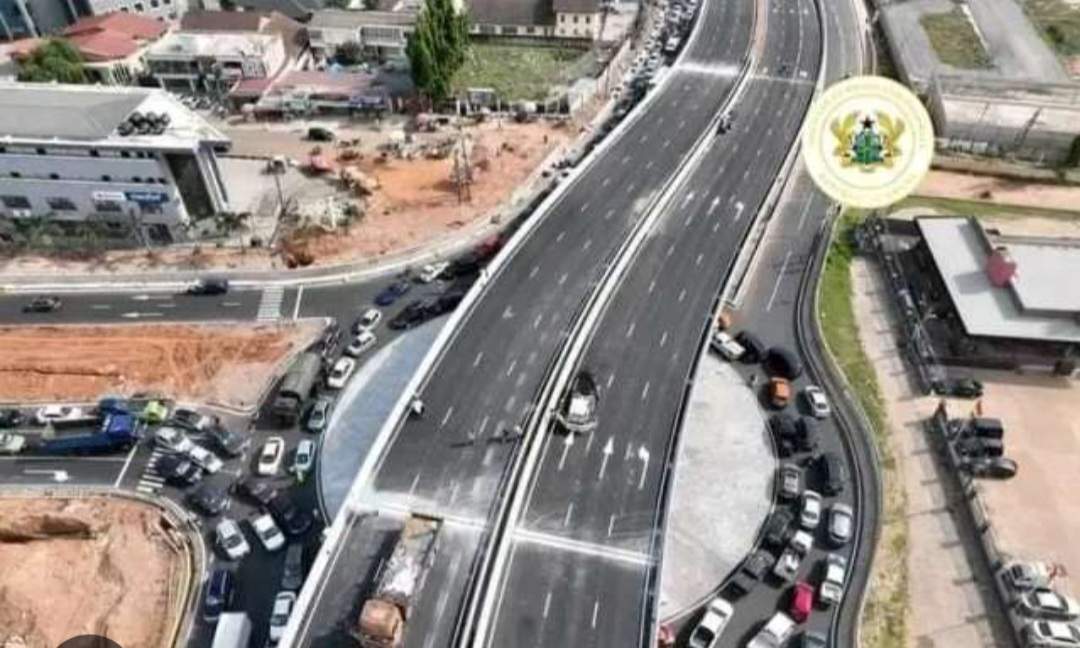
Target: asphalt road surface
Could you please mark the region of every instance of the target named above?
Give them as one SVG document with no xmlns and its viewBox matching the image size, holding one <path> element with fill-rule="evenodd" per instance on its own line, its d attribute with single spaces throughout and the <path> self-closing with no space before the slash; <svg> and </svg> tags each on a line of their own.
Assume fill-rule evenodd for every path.
<svg viewBox="0 0 1080 648">
<path fill-rule="evenodd" d="M 460 327 L 421 391 L 427 414 L 402 424 L 376 473 L 370 507 L 419 510 L 447 517 L 449 526 L 482 527 L 488 520 L 513 445 L 488 441 L 493 435 L 527 419 L 540 385 L 576 314 L 622 243 L 722 105 L 749 43 L 752 8 L 748 3 L 707 2 L 699 16 L 701 36 L 688 45 L 685 69 L 676 69 L 641 119 L 635 122 L 580 177 L 504 267 Z M 411 620 L 405 643 L 410 646 L 445 646 L 451 641 L 463 590 L 450 591 L 448 610 L 439 615 L 431 606 L 421 605 Z M 356 601 L 346 610 L 326 599 L 309 620 L 321 637 L 304 636 L 304 645 L 341 645 L 323 631 L 349 623 Z M 478 545 L 467 543 L 441 549 L 434 572 L 453 564 L 463 571 L 471 567 Z M 366 570 L 364 564 L 337 565 L 322 589 L 331 592 L 347 586 Z"/>
<path fill-rule="evenodd" d="M 491 646 L 607 645 L 626 646 L 640 643 L 651 613 L 651 601 L 646 599 L 661 490 L 685 389 L 713 305 L 750 226 L 798 132 L 816 82 L 821 53 L 821 36 L 813 0 L 777 0 L 767 3 L 766 47 L 743 96 L 733 109 L 741 115 L 730 132 L 717 138 L 705 158 L 678 193 L 606 308 L 579 366 L 594 376 L 600 384 L 599 424 L 588 442 L 576 443 L 564 455 L 561 435 L 549 435 L 542 463 L 516 533 L 506 589 L 496 600 L 515 602 L 500 608 Z M 566 562 L 581 578 L 553 578 L 548 589 L 535 586 L 536 575 L 558 570 Z"/>
</svg>

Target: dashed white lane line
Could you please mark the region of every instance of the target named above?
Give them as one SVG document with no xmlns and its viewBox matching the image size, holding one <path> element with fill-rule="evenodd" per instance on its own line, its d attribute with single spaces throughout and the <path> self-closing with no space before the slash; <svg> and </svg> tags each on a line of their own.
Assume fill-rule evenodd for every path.
<svg viewBox="0 0 1080 648">
<path fill-rule="evenodd" d="M 766 306 L 766 311 L 770 311 L 778 292 L 779 288 L 782 281 L 792 254 L 792 251 L 789 249 L 786 254 L 776 278 L 772 292 Z"/>
</svg>

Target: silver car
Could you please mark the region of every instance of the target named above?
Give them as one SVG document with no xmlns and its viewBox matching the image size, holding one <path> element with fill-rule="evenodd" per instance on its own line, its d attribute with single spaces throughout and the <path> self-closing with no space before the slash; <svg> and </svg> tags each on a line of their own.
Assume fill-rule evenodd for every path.
<svg viewBox="0 0 1080 648">
<path fill-rule="evenodd" d="M 829 517 L 828 530 L 830 541 L 837 546 L 841 546 L 847 543 L 851 538 L 853 527 L 853 510 L 849 505 L 841 503 L 836 503 L 831 506 Z"/>
</svg>

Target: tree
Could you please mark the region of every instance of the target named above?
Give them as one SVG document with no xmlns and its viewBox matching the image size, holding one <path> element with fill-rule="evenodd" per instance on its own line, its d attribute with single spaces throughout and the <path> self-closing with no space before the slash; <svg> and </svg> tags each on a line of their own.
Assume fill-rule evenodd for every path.
<svg viewBox="0 0 1080 648">
<path fill-rule="evenodd" d="M 442 100 L 449 96 L 453 76 L 465 61 L 468 47 L 468 18 L 465 13 L 457 11 L 452 0 L 425 0 L 424 6 L 418 17 L 415 30 L 409 39 L 406 50 L 411 66 L 413 81 L 420 90 L 432 100 Z"/>
<path fill-rule="evenodd" d="M 335 52 L 335 58 L 341 63 L 345 65 L 355 65 L 359 63 L 363 60 L 363 53 L 361 45 L 355 41 L 346 41 L 338 46 Z"/>
<path fill-rule="evenodd" d="M 18 81 L 41 82 L 57 81 L 64 83 L 83 84 L 89 82 L 83 63 L 83 58 L 77 49 L 63 39 L 50 39 L 32 51 L 28 58 L 21 62 L 18 77 Z"/>
</svg>

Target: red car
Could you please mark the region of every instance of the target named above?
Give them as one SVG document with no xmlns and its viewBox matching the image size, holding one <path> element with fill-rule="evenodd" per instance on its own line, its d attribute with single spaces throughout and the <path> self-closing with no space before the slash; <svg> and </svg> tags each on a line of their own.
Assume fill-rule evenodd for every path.
<svg viewBox="0 0 1080 648">
<path fill-rule="evenodd" d="M 804 623 L 808 618 L 812 610 L 814 595 L 814 590 L 813 586 L 806 582 L 801 581 L 796 583 L 793 589 L 789 614 L 798 623 Z"/>
</svg>

